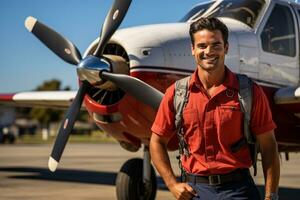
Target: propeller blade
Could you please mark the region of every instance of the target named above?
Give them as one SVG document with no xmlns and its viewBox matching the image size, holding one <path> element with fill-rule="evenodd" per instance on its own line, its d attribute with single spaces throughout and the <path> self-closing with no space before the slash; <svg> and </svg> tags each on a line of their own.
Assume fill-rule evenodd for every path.
<svg viewBox="0 0 300 200">
<path fill-rule="evenodd" d="M 83 99 L 89 86 L 89 84 L 85 82 L 83 82 L 79 89 L 75 98 L 68 110 L 62 123 L 57 136 L 51 155 L 49 159 L 48 166 L 50 170 L 50 171 L 54 172 L 55 171 L 57 167 L 65 147 L 68 140 L 70 134 L 72 130 L 76 119 L 79 113 Z"/>
<path fill-rule="evenodd" d="M 153 87 L 142 81 L 134 77 L 122 74 L 115 74 L 108 72 L 104 71 L 101 73 L 101 77 L 114 83 L 120 88 L 132 96 L 148 105 L 157 110 L 164 94 L 159 91 Z"/>
<path fill-rule="evenodd" d="M 100 40 L 98 44 L 97 48 L 94 53 L 95 56 L 100 57 L 102 56 L 104 48 L 106 44 L 119 26 L 125 16 L 130 5 L 132 0 L 115 0 L 114 3 L 109 12 L 102 27 L 101 33 L 100 36 Z"/>
<path fill-rule="evenodd" d="M 69 41 L 58 33 L 53 30 L 37 20 L 36 18 L 30 16 L 26 18 L 25 25 L 29 32 L 31 32 L 43 43 L 53 52 L 62 59 L 67 62 L 71 64 L 76 65 L 79 63 L 82 58 L 80 53 L 76 46 Z"/>
</svg>

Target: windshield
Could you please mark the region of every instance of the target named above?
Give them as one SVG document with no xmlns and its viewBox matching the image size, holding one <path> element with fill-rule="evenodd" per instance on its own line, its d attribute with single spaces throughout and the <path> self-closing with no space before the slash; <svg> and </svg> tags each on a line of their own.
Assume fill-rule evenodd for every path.
<svg viewBox="0 0 300 200">
<path fill-rule="evenodd" d="M 198 11 L 198 14 L 196 10 L 197 6 L 191 10 L 188 14 L 192 12 L 194 9 L 194 14 L 189 16 L 185 15 L 184 21 L 193 21 L 202 16 L 207 17 L 226 17 L 234 19 L 240 21 L 245 24 L 246 24 L 252 28 L 253 28 L 260 13 L 265 3 L 265 0 L 225 0 L 223 1 L 210 2 L 202 5 L 199 5 Z M 207 13 L 208 12 L 205 13 L 206 9 L 212 9 Z M 216 5 L 210 6 L 214 3 L 218 5 Z M 201 9 L 205 9 L 204 11 Z M 205 8 L 203 7 L 206 6 Z"/>
<path fill-rule="evenodd" d="M 183 22 L 192 21 L 196 19 L 204 13 L 214 2 L 205 2 L 207 3 L 203 3 L 196 6 L 191 9 L 180 21 L 181 22 Z"/>
</svg>

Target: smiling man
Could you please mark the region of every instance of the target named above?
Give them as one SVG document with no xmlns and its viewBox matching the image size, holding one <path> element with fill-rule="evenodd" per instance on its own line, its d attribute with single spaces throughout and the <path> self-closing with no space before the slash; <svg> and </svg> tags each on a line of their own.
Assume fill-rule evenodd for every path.
<svg viewBox="0 0 300 200">
<path fill-rule="evenodd" d="M 229 48 L 228 39 L 228 30 L 225 24 L 216 18 L 201 18 L 190 25 L 191 49 L 197 65 L 195 72 L 191 75 L 187 84 L 187 101 L 183 110 L 181 127 L 179 131 L 175 117 L 177 111 L 174 107 L 175 83 L 168 88 L 162 101 L 152 128 L 152 135 L 150 143 L 150 150 L 153 162 L 169 189 L 176 199 L 260 199 L 259 193 L 250 174 L 249 169 L 252 163 L 250 150 L 246 142 L 236 152 L 232 150 L 232 146 L 244 138 L 244 117 L 239 100 L 239 84 L 238 77 L 225 66 L 224 61 Z M 279 163 L 277 146 L 274 134 L 275 125 L 273 121 L 268 102 L 261 88 L 253 82 L 252 91 L 252 104 L 249 128 L 260 146 L 264 174 L 266 183 L 265 190 L 265 199 L 278 199 L 277 193 L 279 180 Z M 180 160 L 183 172 L 182 177 L 184 182 L 178 182 L 171 167 L 166 146 L 174 134 L 178 134 L 181 152 Z"/>
</svg>

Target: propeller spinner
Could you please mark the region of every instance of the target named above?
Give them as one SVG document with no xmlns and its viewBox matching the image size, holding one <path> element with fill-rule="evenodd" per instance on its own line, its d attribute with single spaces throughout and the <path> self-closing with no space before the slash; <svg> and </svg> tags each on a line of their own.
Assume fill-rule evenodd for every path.
<svg viewBox="0 0 300 200">
<path fill-rule="evenodd" d="M 49 169 L 54 172 L 56 169 L 60 160 L 68 139 L 80 110 L 82 102 L 87 91 L 90 87 L 95 86 L 101 87 L 106 81 L 110 81 L 123 90 L 133 96 L 156 109 L 157 109 L 162 98 L 163 94 L 149 85 L 131 76 L 118 74 L 114 74 L 111 69 L 111 63 L 113 63 L 113 59 L 104 57 L 103 52 L 105 46 L 119 26 L 124 18 L 131 3 L 131 0 L 115 0 L 105 19 L 100 35 L 100 40 L 94 54 L 87 56 L 83 60 L 80 53 L 75 45 L 55 31 L 32 17 L 28 17 L 25 22 L 26 28 L 31 32 L 54 53 L 66 62 L 77 66 L 77 73 L 82 83 L 73 102 L 67 111 L 58 133 L 48 164 Z"/>
</svg>

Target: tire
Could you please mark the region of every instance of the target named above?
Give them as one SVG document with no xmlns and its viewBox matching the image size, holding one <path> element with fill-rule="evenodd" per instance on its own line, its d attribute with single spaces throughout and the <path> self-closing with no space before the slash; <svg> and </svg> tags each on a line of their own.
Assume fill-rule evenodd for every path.
<svg viewBox="0 0 300 200">
<path fill-rule="evenodd" d="M 131 159 L 124 163 L 117 176 L 116 181 L 116 189 L 117 199 L 120 200 L 141 200 L 139 199 L 148 200 L 154 200 L 156 195 L 157 186 L 156 179 L 156 175 L 154 170 L 152 166 L 151 167 L 151 178 L 148 190 L 144 190 L 146 189 L 143 182 L 143 160 L 138 158 L 133 158 L 135 159 Z"/>
</svg>

